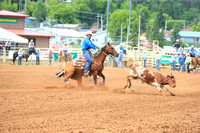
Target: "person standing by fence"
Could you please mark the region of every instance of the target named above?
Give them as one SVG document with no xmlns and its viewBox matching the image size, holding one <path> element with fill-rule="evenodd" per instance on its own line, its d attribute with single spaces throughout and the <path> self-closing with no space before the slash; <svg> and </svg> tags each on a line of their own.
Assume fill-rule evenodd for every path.
<svg viewBox="0 0 200 133">
<path fill-rule="evenodd" d="M 144 68 L 146 68 L 146 65 L 147 55 L 145 51 L 143 56 L 144 64 Z"/>
<path fill-rule="evenodd" d="M 22 61 L 22 57 L 24 53 L 21 48 L 18 53 L 18 65 L 21 65 Z"/>
<path fill-rule="evenodd" d="M 156 67 L 159 72 L 160 69 L 160 65 L 159 61 L 161 57 L 161 56 L 158 51 L 156 54 L 155 60 L 156 58 Z"/>
<path fill-rule="evenodd" d="M 40 65 L 40 52 L 38 48 L 37 47 L 36 54 L 36 65 Z"/>
<path fill-rule="evenodd" d="M 49 62 L 49 66 L 51 66 L 52 58 L 53 58 L 53 54 L 52 49 L 49 49 L 49 55 L 48 53 Z"/>
<path fill-rule="evenodd" d="M 5 44 L 5 46 L 6 50 L 10 50 L 11 44 L 12 43 L 8 40 Z"/>
<path fill-rule="evenodd" d="M 188 53 L 185 61 L 185 62 L 187 65 L 187 70 L 189 74 L 190 72 L 190 68 L 189 68 L 191 61 L 190 53 L 189 55 Z"/>
<path fill-rule="evenodd" d="M 182 72 L 185 72 L 185 64 L 186 56 L 183 52 L 182 54 L 179 58 L 179 64 L 178 73 L 182 65 Z"/>
<path fill-rule="evenodd" d="M 172 70 L 175 71 L 176 71 L 176 65 L 177 57 L 176 53 L 173 53 L 172 56 Z"/>
<path fill-rule="evenodd" d="M 122 69 L 122 64 L 123 54 L 123 50 L 120 50 L 119 56 L 118 57 L 117 66 L 120 67 L 119 65 L 120 63 L 121 67 Z"/>
<path fill-rule="evenodd" d="M 29 43 L 29 47 L 28 45 L 29 51 L 33 51 L 35 49 L 35 45 L 32 39 L 31 40 Z"/>
</svg>

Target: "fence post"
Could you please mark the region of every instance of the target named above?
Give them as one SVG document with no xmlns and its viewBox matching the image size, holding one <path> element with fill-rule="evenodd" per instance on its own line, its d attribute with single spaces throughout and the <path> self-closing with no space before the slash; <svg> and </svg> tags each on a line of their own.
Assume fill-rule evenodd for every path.
<svg viewBox="0 0 200 133">
<path fill-rule="evenodd" d="M 6 61 L 6 49 L 7 48 L 3 47 L 3 61 L 4 65 Z"/>
</svg>

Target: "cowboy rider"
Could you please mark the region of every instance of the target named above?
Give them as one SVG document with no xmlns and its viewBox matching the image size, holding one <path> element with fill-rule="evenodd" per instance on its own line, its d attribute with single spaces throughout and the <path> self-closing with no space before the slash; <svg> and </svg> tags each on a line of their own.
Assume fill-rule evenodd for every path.
<svg viewBox="0 0 200 133">
<path fill-rule="evenodd" d="M 63 50 L 66 56 L 67 61 L 68 59 L 68 43 L 66 41 L 64 44 Z"/>
<path fill-rule="evenodd" d="M 90 66 L 92 62 L 92 59 L 91 58 L 89 49 L 91 48 L 95 50 L 97 50 L 95 49 L 99 47 L 95 45 L 94 45 L 91 40 L 92 34 L 92 32 L 90 31 L 88 31 L 84 34 L 86 35 L 85 40 L 84 38 L 82 45 L 82 49 L 81 47 L 84 56 L 87 62 L 85 68 L 84 73 L 84 77 L 88 77 L 89 76 L 89 72 Z"/>
</svg>

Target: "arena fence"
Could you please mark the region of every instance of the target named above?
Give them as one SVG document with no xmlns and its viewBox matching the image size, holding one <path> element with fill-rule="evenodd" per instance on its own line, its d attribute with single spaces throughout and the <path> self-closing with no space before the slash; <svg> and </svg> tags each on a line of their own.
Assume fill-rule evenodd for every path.
<svg viewBox="0 0 200 133">
<path fill-rule="evenodd" d="M 130 64 L 135 63 L 136 63 L 140 65 L 144 65 L 143 56 L 145 51 L 147 55 L 146 67 L 155 67 L 155 57 L 157 50 L 152 49 L 144 47 L 140 47 L 140 49 L 139 49 L 136 47 L 127 47 L 126 55 L 125 53 L 124 55 L 123 62 L 122 62 L 125 67 L 128 67 Z M 0 50 L 0 60 L 1 64 L 10 64 L 12 63 L 13 53 L 21 48 L 24 51 L 29 49 L 26 47 L 13 46 L 12 45 L 11 50 L 5 50 L 5 47 L 2 47 L 4 48 Z M 160 50 L 159 52 L 162 57 L 161 59 L 160 66 L 162 68 L 171 69 L 171 57 L 173 53 L 174 52 Z M 40 50 L 40 65 L 47 65 L 49 64 L 48 55 L 49 49 L 47 48 L 39 48 Z M 82 56 L 82 50 L 79 48 L 70 48 L 69 51 L 72 55 L 74 60 L 75 59 L 78 58 Z M 59 53 L 61 49 L 52 49 L 53 55 L 52 65 L 59 65 L 58 59 L 59 57 Z M 112 65 L 113 67 L 117 67 L 117 59 L 115 60 L 112 59 L 112 57 L 108 56 L 105 61 L 105 65 Z M 29 64 L 35 65 L 36 56 L 32 54 L 29 58 Z M 25 64 L 25 59 L 23 59 L 21 64 Z M 118 51 L 120 50 L 116 47 L 114 48 Z M 178 62 L 177 64 L 177 68 L 179 66 Z M 17 61 L 16 59 L 16 63 L 17 65 Z"/>
</svg>

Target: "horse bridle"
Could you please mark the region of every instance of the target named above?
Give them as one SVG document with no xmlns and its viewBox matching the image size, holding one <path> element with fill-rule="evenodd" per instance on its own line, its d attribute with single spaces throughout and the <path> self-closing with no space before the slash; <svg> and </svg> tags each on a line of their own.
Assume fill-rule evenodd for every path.
<svg viewBox="0 0 200 133">
<path fill-rule="evenodd" d="M 115 56 L 113 57 L 116 57 L 116 55 L 113 49 L 115 48 L 110 48 L 109 46 L 109 49 L 113 52 L 111 53 Z M 107 54 L 102 50 L 101 52 L 105 55 L 107 56 L 109 54 Z M 108 45 L 107 44 L 107 46 L 108 46 Z M 111 56 L 112 56 L 112 55 L 111 54 Z"/>
</svg>

